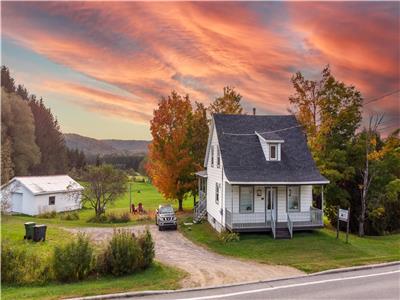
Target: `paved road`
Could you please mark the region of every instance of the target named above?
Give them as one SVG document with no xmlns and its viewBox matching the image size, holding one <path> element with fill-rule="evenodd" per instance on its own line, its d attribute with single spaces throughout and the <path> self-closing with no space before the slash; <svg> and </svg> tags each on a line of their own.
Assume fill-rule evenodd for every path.
<svg viewBox="0 0 400 300">
<path fill-rule="evenodd" d="M 243 300 L 263 299 L 369 299 L 400 299 L 400 265 L 395 265 L 366 270 L 361 270 L 319 275 L 302 278 L 275 281 L 231 287 L 183 292 L 177 292 L 168 294 L 139 297 L 135 297 L 130 299 L 151 300 L 176 299 L 196 300 L 215 299 Z"/>
</svg>

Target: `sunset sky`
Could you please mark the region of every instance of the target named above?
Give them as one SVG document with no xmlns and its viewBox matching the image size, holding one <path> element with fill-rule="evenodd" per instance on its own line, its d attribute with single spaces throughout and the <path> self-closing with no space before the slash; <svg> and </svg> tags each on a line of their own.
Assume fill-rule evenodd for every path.
<svg viewBox="0 0 400 300">
<path fill-rule="evenodd" d="M 181 93 L 189 93 L 192 99 L 208 104 L 221 93 L 224 85 L 234 86 L 243 96 L 244 107 L 249 112 L 256 106 L 258 114 L 286 114 L 289 106 L 288 97 L 293 93 L 290 78 L 294 72 L 300 71 L 310 78 L 316 79 L 325 65 L 329 63 L 336 78 L 357 86 L 367 101 L 388 93 L 392 95 L 364 106 L 364 116 L 372 112 L 386 112 L 384 128 L 393 129 L 400 121 L 399 92 L 399 73 L 399 2 L 337 3 L 284 3 L 278 2 L 226 3 L 124 3 L 78 2 L 40 3 L 2 2 L 2 63 L 8 66 L 17 82 L 25 85 L 30 92 L 42 97 L 58 118 L 63 132 L 71 132 L 98 138 L 150 139 L 149 121 L 160 97 L 174 89 Z"/>
</svg>

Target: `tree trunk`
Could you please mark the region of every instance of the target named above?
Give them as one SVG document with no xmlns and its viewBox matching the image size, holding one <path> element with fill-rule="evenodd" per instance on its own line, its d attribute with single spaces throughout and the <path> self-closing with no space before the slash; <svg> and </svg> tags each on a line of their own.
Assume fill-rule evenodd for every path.
<svg viewBox="0 0 400 300">
<path fill-rule="evenodd" d="M 196 194 L 193 194 L 194 207 L 196 204 Z"/>
<path fill-rule="evenodd" d="M 178 209 L 179 211 L 183 211 L 183 199 L 178 199 L 179 208 Z"/>
</svg>

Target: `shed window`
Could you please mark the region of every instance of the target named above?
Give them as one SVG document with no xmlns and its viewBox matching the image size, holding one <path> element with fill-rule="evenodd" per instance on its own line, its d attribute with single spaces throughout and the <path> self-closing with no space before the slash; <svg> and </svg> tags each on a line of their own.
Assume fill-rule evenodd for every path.
<svg viewBox="0 0 400 300">
<path fill-rule="evenodd" d="M 220 149 L 218 145 L 217 147 L 217 168 L 220 168 L 220 163 L 221 159 L 220 154 Z"/>
<path fill-rule="evenodd" d="M 212 145 L 211 148 L 211 167 L 214 167 L 214 145 Z"/>
<path fill-rule="evenodd" d="M 216 183 L 215 190 L 215 203 L 218 204 L 219 204 L 220 196 L 220 184 L 218 183 Z"/>
<path fill-rule="evenodd" d="M 300 186 L 289 186 L 287 190 L 288 210 L 290 212 L 296 211 L 300 211 Z"/>
<path fill-rule="evenodd" d="M 49 205 L 55 205 L 55 196 L 50 196 L 49 199 Z"/>
<path fill-rule="evenodd" d="M 253 195 L 254 191 L 252 186 L 248 187 L 242 186 L 241 188 L 240 186 L 239 205 L 239 212 L 242 213 L 252 213 L 254 209 L 254 199 Z"/>
</svg>

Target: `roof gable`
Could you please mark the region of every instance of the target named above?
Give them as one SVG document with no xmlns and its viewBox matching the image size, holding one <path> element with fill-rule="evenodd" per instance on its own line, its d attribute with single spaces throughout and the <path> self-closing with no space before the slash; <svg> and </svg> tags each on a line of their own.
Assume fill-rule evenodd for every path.
<svg viewBox="0 0 400 300">
<path fill-rule="evenodd" d="M 263 116 L 259 115 L 255 116 L 251 115 L 230 115 L 216 114 L 213 116 L 216 129 L 222 157 L 224 164 L 224 170 L 227 177 L 230 182 L 320 182 L 328 182 L 325 178 L 321 176 L 315 165 L 307 145 L 306 139 L 294 115 Z M 266 161 L 258 136 L 256 132 L 260 134 L 263 138 L 274 139 L 278 138 L 284 141 L 281 146 L 281 161 Z"/>
</svg>

